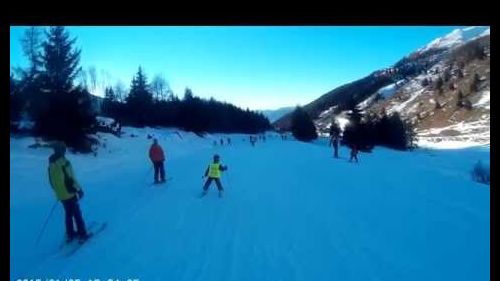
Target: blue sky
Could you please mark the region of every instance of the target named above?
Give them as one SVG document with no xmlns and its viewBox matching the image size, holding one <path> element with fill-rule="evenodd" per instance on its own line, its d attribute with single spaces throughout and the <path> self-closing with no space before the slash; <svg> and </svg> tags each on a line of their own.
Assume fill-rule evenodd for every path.
<svg viewBox="0 0 500 281">
<path fill-rule="evenodd" d="M 99 77 L 107 76 L 110 85 L 119 80 L 127 87 L 140 64 L 150 78 L 159 73 L 167 79 L 175 94 L 182 98 L 185 87 L 190 87 L 195 95 L 230 102 L 240 107 L 254 109 L 270 109 L 308 103 L 334 88 L 362 77 L 378 69 L 390 66 L 402 57 L 459 27 L 451 26 L 427 27 L 326 27 L 164 27 L 68 27 L 70 34 L 77 39 L 77 44 L 82 50 L 80 63 L 84 69 L 95 65 Z M 10 67 L 28 65 L 21 51 L 20 39 L 25 27 L 10 27 Z"/>
</svg>

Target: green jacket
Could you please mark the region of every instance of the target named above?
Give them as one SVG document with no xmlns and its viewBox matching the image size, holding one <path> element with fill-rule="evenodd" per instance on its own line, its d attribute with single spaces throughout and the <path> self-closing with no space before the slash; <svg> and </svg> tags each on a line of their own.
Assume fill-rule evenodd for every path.
<svg viewBox="0 0 500 281">
<path fill-rule="evenodd" d="M 55 193 L 58 200 L 65 200 L 73 198 L 76 194 L 81 188 L 77 181 L 75 177 L 72 169 L 71 164 L 64 156 L 58 156 L 54 154 L 49 157 L 49 166 L 48 170 L 50 183 Z"/>
</svg>

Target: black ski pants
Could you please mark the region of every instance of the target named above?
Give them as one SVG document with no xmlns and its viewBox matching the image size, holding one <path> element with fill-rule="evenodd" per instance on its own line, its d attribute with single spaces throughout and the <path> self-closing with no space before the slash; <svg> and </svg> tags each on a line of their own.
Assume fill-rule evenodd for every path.
<svg viewBox="0 0 500 281">
<path fill-rule="evenodd" d="M 157 162 L 153 162 L 154 168 L 154 181 L 157 182 L 158 182 L 158 176 L 160 176 L 161 180 L 161 181 L 165 181 L 165 174 L 164 165 L 164 161 L 155 161 Z"/>
<path fill-rule="evenodd" d="M 219 191 L 223 191 L 223 187 L 222 186 L 219 178 L 214 178 L 208 177 L 203 187 L 203 190 L 206 191 L 210 185 L 213 180 L 214 180 L 216 184 Z"/>
<path fill-rule="evenodd" d="M 83 237 L 87 235 L 86 230 L 79 205 L 77 195 L 69 199 L 61 201 L 63 205 L 65 212 L 65 219 L 66 233 L 68 238 L 75 238 L 78 234 L 78 236 Z M 76 223 L 76 232 L 74 227 L 74 223 Z"/>
</svg>

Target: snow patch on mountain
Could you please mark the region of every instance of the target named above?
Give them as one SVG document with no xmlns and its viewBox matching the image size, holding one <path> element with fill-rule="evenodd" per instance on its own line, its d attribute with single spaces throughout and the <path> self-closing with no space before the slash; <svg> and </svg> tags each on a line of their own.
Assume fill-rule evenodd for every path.
<svg viewBox="0 0 500 281">
<path fill-rule="evenodd" d="M 462 44 L 485 35 L 489 35 L 489 27 L 468 27 L 466 28 L 453 30 L 452 32 L 442 37 L 436 39 L 432 41 L 424 47 L 418 50 L 418 52 L 424 52 L 432 49 L 447 48 L 451 48 L 456 47 Z"/>
<path fill-rule="evenodd" d="M 486 90 L 481 93 L 481 97 L 479 101 L 474 104 L 473 103 L 473 107 L 483 107 L 487 109 L 490 109 L 490 91 L 488 90 Z"/>
</svg>

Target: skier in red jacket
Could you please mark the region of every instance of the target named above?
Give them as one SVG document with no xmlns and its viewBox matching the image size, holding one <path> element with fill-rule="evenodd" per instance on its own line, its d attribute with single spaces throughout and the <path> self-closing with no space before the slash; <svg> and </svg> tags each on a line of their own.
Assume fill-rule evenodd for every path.
<svg viewBox="0 0 500 281">
<path fill-rule="evenodd" d="M 158 143 L 157 139 L 154 139 L 153 143 L 150 148 L 149 152 L 149 156 L 154 166 L 154 183 L 156 184 L 161 182 L 165 182 L 165 177 L 164 162 L 165 158 L 163 150 L 159 144 Z M 160 176 L 160 181 L 158 180 L 158 176 Z"/>
</svg>

